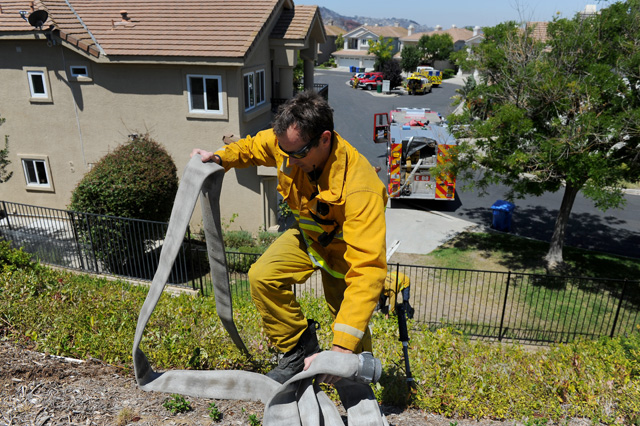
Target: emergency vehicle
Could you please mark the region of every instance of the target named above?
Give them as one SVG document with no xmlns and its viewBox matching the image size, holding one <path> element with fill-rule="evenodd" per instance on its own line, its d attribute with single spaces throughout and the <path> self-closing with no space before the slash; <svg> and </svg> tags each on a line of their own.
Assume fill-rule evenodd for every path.
<svg viewBox="0 0 640 426">
<path fill-rule="evenodd" d="M 433 86 L 434 87 L 439 87 L 442 82 L 442 72 L 431 67 L 425 66 L 419 66 L 416 71 L 411 76 L 422 76 L 426 77 Z"/>
<path fill-rule="evenodd" d="M 449 131 L 440 114 L 427 108 L 398 108 L 386 113 L 374 114 L 374 143 L 387 143 L 387 188 L 390 198 L 403 198 L 445 200 L 455 200 L 455 176 L 446 172 L 438 176 L 432 176 L 431 169 L 451 159 L 451 152 L 458 143 Z"/>
</svg>

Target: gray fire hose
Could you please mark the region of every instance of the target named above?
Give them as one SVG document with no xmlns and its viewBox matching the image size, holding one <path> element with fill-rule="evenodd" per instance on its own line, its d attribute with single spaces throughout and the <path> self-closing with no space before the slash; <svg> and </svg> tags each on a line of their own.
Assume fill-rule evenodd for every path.
<svg viewBox="0 0 640 426">
<path fill-rule="evenodd" d="M 184 171 L 171 215 L 157 270 L 139 316 L 133 346 L 133 360 L 137 384 L 145 391 L 157 391 L 198 397 L 220 399 L 258 400 L 265 403 L 263 422 L 264 426 L 286 425 L 310 425 L 344 426 L 343 421 L 335 405 L 314 381 L 314 376 L 324 374 L 344 377 L 335 386 L 348 415 L 349 426 L 389 425 L 381 412 L 369 383 L 377 382 L 381 373 L 381 363 L 369 353 L 356 355 L 327 351 L 319 353 L 307 371 L 301 372 L 282 385 L 266 376 L 254 372 L 217 370 L 211 371 L 175 370 L 160 373 L 153 370 L 146 356 L 139 347 L 147 323 L 163 291 L 200 193 L 203 217 L 203 223 L 212 275 L 218 316 L 238 348 L 248 354 L 248 350 L 241 339 L 234 322 L 219 211 L 219 197 L 225 169 L 214 163 L 202 163 L 200 155 L 194 155 Z"/>
</svg>

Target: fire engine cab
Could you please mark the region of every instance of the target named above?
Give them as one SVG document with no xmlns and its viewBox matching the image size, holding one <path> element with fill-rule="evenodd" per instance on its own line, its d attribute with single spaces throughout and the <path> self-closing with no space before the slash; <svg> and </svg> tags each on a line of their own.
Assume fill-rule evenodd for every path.
<svg viewBox="0 0 640 426">
<path fill-rule="evenodd" d="M 374 143 L 387 143 L 387 187 L 390 198 L 403 198 L 449 200 L 455 200 L 455 176 L 446 173 L 433 177 L 430 169 L 451 159 L 451 151 L 457 144 L 456 139 L 450 134 L 442 117 L 428 108 L 398 108 L 386 113 L 374 114 Z"/>
</svg>

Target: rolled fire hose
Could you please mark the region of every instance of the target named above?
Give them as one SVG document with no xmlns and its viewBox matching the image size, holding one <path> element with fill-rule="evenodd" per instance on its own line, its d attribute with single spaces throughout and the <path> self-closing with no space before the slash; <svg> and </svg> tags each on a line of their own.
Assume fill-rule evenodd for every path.
<svg viewBox="0 0 640 426">
<path fill-rule="evenodd" d="M 214 163 L 202 163 L 200 155 L 194 155 L 184 171 L 171 214 L 167 232 L 160 256 L 159 264 L 138 319 L 133 347 L 133 360 L 136 379 L 140 388 L 146 391 L 157 391 L 205 398 L 261 401 L 266 404 L 262 425 L 271 426 L 284 424 L 306 426 L 316 425 L 343 426 L 343 421 L 335 405 L 314 381 L 314 376 L 325 374 L 343 377 L 335 386 L 347 413 L 349 426 L 389 425 L 381 412 L 369 383 L 376 382 L 381 375 L 381 363 L 369 353 L 355 355 L 329 351 L 321 352 L 311 364 L 309 369 L 298 374 L 282 385 L 268 377 L 254 372 L 215 370 L 202 371 L 190 370 L 173 370 L 155 373 L 143 351 L 139 348 L 144 330 L 165 286 L 199 195 L 201 194 L 203 224 L 213 281 L 217 312 L 223 325 L 238 348 L 249 354 L 235 326 L 220 222 L 219 199 L 224 172 L 222 167 Z"/>
</svg>

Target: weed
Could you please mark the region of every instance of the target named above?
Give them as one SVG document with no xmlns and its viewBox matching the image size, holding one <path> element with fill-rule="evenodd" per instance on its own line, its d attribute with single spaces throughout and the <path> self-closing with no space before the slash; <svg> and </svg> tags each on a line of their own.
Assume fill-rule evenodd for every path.
<svg viewBox="0 0 640 426">
<path fill-rule="evenodd" d="M 261 425 L 261 421 L 258 418 L 256 414 L 251 414 L 249 417 L 249 422 L 250 426 L 259 426 Z"/>
<path fill-rule="evenodd" d="M 138 413 L 133 409 L 128 407 L 124 407 L 118 414 L 116 420 L 116 426 L 124 426 L 134 421 L 138 417 Z"/>
<path fill-rule="evenodd" d="M 222 414 L 216 405 L 215 402 L 210 402 L 208 409 L 210 419 L 215 422 L 219 422 L 222 418 Z"/>
<path fill-rule="evenodd" d="M 172 394 L 170 399 L 166 400 L 163 404 L 163 407 L 173 414 L 185 413 L 192 409 L 191 404 L 187 401 L 185 399 L 182 395 L 176 394 Z"/>
</svg>

